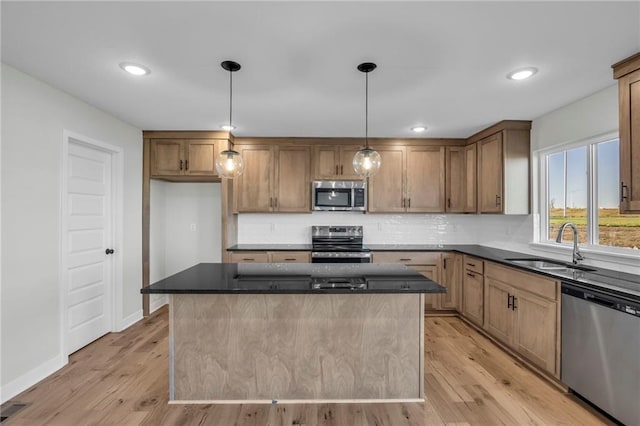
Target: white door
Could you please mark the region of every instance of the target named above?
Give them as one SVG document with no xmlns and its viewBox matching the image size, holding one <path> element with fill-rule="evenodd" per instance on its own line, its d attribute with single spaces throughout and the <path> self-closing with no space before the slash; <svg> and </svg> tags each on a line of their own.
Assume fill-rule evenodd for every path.
<svg viewBox="0 0 640 426">
<path fill-rule="evenodd" d="M 66 242 L 63 254 L 66 258 L 63 264 L 65 269 L 63 286 L 65 286 L 67 354 L 70 354 L 111 331 L 112 317 L 111 299 L 113 290 L 112 279 L 112 260 L 117 254 L 107 253 L 113 240 L 112 175 L 112 159 L 110 153 L 77 143 L 70 139 L 68 145 L 66 183 L 66 192 L 65 237 Z"/>
</svg>

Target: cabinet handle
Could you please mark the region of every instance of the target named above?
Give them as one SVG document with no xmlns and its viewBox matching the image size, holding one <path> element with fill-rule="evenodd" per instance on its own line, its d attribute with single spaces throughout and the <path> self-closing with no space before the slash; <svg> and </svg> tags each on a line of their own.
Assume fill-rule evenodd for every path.
<svg viewBox="0 0 640 426">
<path fill-rule="evenodd" d="M 344 168 L 342 164 L 340 167 L 340 174 L 343 175 L 344 173 L 343 168 Z"/>
<path fill-rule="evenodd" d="M 288 261 L 294 261 L 297 259 L 293 258 L 286 258 L 283 260 Z"/>
<path fill-rule="evenodd" d="M 443 260 L 443 269 L 447 269 L 447 260 L 449 259 L 445 258 Z"/>
<path fill-rule="evenodd" d="M 183 160 L 179 160 L 179 170 L 182 170 L 183 164 Z"/>
<path fill-rule="evenodd" d="M 255 259 L 253 258 L 244 258 L 241 260 L 246 261 L 255 261 Z"/>
<path fill-rule="evenodd" d="M 448 204 L 448 208 L 451 208 L 451 200 L 449 197 L 447 203 Z"/>
<path fill-rule="evenodd" d="M 473 267 L 477 266 L 473 263 L 468 262 L 467 265 Z"/>
<path fill-rule="evenodd" d="M 512 308 L 512 296 L 509 292 L 508 295 L 508 299 L 507 306 L 508 308 Z"/>
<path fill-rule="evenodd" d="M 496 207 L 499 207 L 501 203 L 501 197 L 498 195 L 496 195 Z"/>
<path fill-rule="evenodd" d="M 627 199 L 628 199 L 628 196 L 623 194 L 625 194 L 625 189 L 628 189 L 628 186 L 624 184 L 625 183 L 621 181 L 620 186 L 620 201 L 622 202 Z"/>
<path fill-rule="evenodd" d="M 188 170 L 188 160 L 185 160 L 185 170 Z"/>
<path fill-rule="evenodd" d="M 402 208 L 406 207 L 405 206 L 405 198 L 402 198 L 401 205 Z"/>
<path fill-rule="evenodd" d="M 471 277 L 474 278 L 475 278 L 475 275 L 471 273 L 467 272 L 467 273 L 466 275 Z"/>
<path fill-rule="evenodd" d="M 337 165 L 334 167 L 336 168 L 335 175 L 338 175 L 339 173 L 339 166 Z"/>
<path fill-rule="evenodd" d="M 408 203 L 407 207 L 410 208 L 411 208 L 411 200 L 412 199 L 408 198 Z"/>
<path fill-rule="evenodd" d="M 269 206 L 271 209 L 273 206 L 273 199 L 274 198 L 270 197 Z"/>
<path fill-rule="evenodd" d="M 277 208 L 278 206 L 278 199 L 279 198 L 275 197 L 274 202 L 274 207 Z"/>
<path fill-rule="evenodd" d="M 413 259 L 411 258 L 401 258 L 400 261 L 410 261 Z"/>
<path fill-rule="evenodd" d="M 512 296 L 512 309 L 514 312 L 517 308 L 517 307 L 516 303 L 517 299 L 515 296 Z"/>
</svg>

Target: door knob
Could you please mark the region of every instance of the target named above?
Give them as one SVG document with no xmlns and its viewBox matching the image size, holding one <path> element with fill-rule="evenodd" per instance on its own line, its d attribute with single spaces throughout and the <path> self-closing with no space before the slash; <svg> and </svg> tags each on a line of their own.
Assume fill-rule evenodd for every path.
<svg viewBox="0 0 640 426">
<path fill-rule="evenodd" d="M 110 255 L 108 254 L 113 254 L 114 252 L 114 250 L 112 249 L 107 248 L 105 251 L 105 254 Z"/>
</svg>

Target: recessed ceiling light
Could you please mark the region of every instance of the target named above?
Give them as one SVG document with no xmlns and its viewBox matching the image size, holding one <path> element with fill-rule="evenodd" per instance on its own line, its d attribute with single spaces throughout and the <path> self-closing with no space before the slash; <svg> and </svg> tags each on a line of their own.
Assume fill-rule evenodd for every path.
<svg viewBox="0 0 640 426">
<path fill-rule="evenodd" d="M 234 130 L 236 127 L 232 125 L 225 124 L 220 126 L 222 130 L 229 131 Z"/>
<path fill-rule="evenodd" d="M 507 74 L 507 78 L 513 80 L 523 80 L 528 78 L 532 76 L 537 73 L 538 69 L 534 67 L 526 67 L 528 68 L 524 68 L 513 71 L 511 73 Z"/>
<path fill-rule="evenodd" d="M 120 67 L 125 71 L 133 75 L 137 76 L 141 76 L 146 75 L 150 73 L 149 69 L 143 66 L 136 64 L 125 62 L 124 63 L 120 63 Z"/>
<path fill-rule="evenodd" d="M 418 133 L 424 132 L 426 129 L 426 127 L 424 126 L 415 126 L 410 128 L 411 131 Z"/>
</svg>

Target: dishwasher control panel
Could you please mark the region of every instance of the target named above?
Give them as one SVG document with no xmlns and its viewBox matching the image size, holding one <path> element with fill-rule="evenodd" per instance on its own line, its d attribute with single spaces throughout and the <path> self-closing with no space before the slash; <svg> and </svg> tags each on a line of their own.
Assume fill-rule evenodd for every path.
<svg viewBox="0 0 640 426">
<path fill-rule="evenodd" d="M 635 316 L 640 317 L 640 301 L 636 302 L 637 301 L 628 300 L 619 296 L 599 291 L 577 286 L 576 285 L 563 282 L 562 285 L 562 293 L 593 303 L 628 314 Z"/>
</svg>

